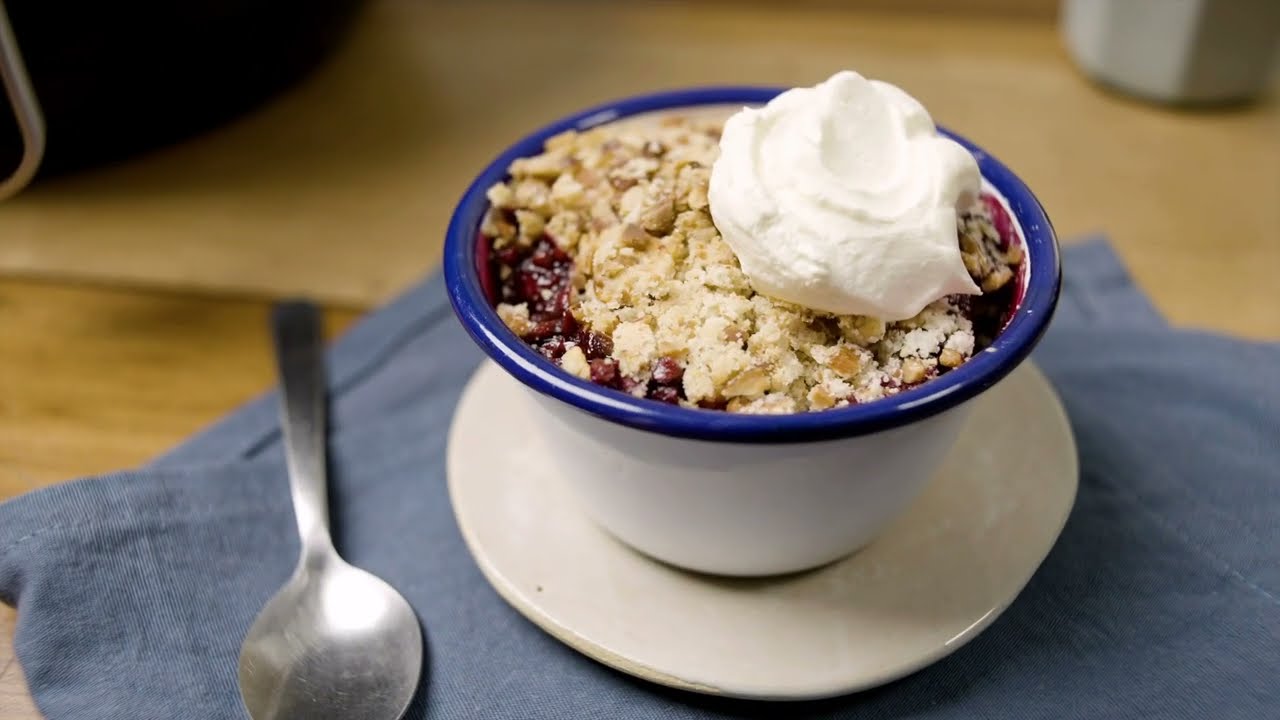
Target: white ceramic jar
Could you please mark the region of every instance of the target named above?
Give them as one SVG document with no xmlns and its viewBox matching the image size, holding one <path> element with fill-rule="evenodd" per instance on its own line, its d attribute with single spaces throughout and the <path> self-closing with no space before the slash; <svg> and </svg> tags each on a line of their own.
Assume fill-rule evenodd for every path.
<svg viewBox="0 0 1280 720">
<path fill-rule="evenodd" d="M 1212 103 L 1255 99 L 1275 77 L 1280 56 L 1280 0 L 1065 0 L 1061 7 L 1061 29 L 1068 51 L 1084 72 L 1104 84 L 1142 98 L 1171 103 Z"/>
</svg>

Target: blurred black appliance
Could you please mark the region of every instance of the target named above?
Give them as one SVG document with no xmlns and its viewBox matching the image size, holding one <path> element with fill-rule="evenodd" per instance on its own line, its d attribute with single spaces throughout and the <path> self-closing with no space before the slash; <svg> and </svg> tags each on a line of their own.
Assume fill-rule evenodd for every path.
<svg viewBox="0 0 1280 720">
<path fill-rule="evenodd" d="M 3 0 L 46 121 L 48 141 L 41 176 L 114 160 L 212 128 L 257 105 L 302 77 L 340 43 L 365 0 Z M 0 178 L 5 177 L 21 158 L 21 141 L 7 100 L 0 94 Z"/>
</svg>

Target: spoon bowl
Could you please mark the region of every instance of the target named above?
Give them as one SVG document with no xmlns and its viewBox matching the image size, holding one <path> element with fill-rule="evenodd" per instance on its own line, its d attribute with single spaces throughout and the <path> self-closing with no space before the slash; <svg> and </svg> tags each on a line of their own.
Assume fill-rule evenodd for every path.
<svg viewBox="0 0 1280 720">
<path fill-rule="evenodd" d="M 398 718 L 403 714 L 417 684 L 423 649 L 421 635 L 412 609 L 404 599 L 383 581 L 334 557 L 300 565 L 289 582 L 264 607 L 246 637 L 240 654 L 239 675 L 242 698 L 253 720 L 324 717 L 363 718 Z"/>
</svg>

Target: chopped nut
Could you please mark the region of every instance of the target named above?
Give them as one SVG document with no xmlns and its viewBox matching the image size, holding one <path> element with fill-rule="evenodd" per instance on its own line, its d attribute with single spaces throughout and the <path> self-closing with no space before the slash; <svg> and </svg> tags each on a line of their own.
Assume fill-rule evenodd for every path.
<svg viewBox="0 0 1280 720">
<path fill-rule="evenodd" d="M 596 266 L 618 255 L 634 255 L 634 253 L 628 253 L 624 250 L 642 249 L 653 239 L 644 230 L 634 223 L 615 224 L 599 234 L 595 262 Z"/>
<path fill-rule="evenodd" d="M 606 179 L 602 173 L 592 168 L 585 168 L 580 170 L 577 174 L 572 177 L 586 189 L 594 189 L 605 183 Z"/>
<path fill-rule="evenodd" d="M 515 185 L 514 192 L 515 202 L 521 207 L 549 216 L 551 212 L 550 199 L 550 187 L 544 182 L 537 179 L 525 179 L 520 181 Z"/>
<path fill-rule="evenodd" d="M 622 192 L 617 201 L 617 211 L 623 222 L 638 223 L 646 193 L 645 186 L 635 185 Z"/>
<path fill-rule="evenodd" d="M 675 223 L 675 229 L 691 235 L 700 230 L 710 230 L 716 238 L 728 249 L 728 244 L 723 241 L 715 227 L 709 212 L 705 210 L 688 210 L 678 214 Z M 736 262 L 736 258 L 730 249 L 729 256 Z"/>
<path fill-rule="evenodd" d="M 817 410 L 823 410 L 833 407 L 837 400 L 821 385 L 817 385 L 812 388 L 808 394 L 808 397 L 810 409 Z"/>
<path fill-rule="evenodd" d="M 1008 281 L 1012 279 L 1012 272 L 1007 265 L 999 265 L 988 275 L 983 280 L 981 284 L 982 291 L 989 293 L 996 291 L 1005 285 Z"/>
<path fill-rule="evenodd" d="M 909 384 L 913 384 L 921 382 L 925 379 L 926 372 L 926 368 L 923 362 L 916 358 L 908 358 L 902 361 L 902 382 Z"/>
<path fill-rule="evenodd" d="M 678 173 L 676 189 L 677 203 L 682 211 L 686 209 L 701 210 L 708 207 L 707 192 L 710 175 L 710 169 L 691 164 L 682 167 Z"/>
<path fill-rule="evenodd" d="M 578 132 L 574 130 L 566 130 L 547 139 L 544 145 L 546 150 L 571 150 L 580 136 Z"/>
<path fill-rule="evenodd" d="M 510 187 L 502 183 L 497 183 L 489 188 L 486 192 L 486 196 L 492 206 L 498 208 L 509 209 L 515 206 L 515 197 L 513 192 Z"/>
<path fill-rule="evenodd" d="M 582 206 L 586 201 L 585 188 L 573 175 L 565 173 L 559 176 L 552 184 L 550 190 L 550 199 L 552 203 L 560 208 L 574 208 Z"/>
<path fill-rule="evenodd" d="M 532 329 L 528 307 L 526 303 L 515 305 L 501 303 L 496 306 L 496 311 L 499 317 L 510 330 L 519 336 L 527 335 Z"/>
<path fill-rule="evenodd" d="M 526 238 L 537 238 L 543 233 L 545 226 L 545 221 L 542 215 L 528 210 L 519 209 L 515 211 L 516 218 L 519 228 L 519 234 Z"/>
<path fill-rule="evenodd" d="M 1004 260 L 1007 265 L 1017 265 L 1023 260 L 1023 250 L 1021 246 L 1016 244 L 1010 244 L 1004 253 Z"/>
<path fill-rule="evenodd" d="M 658 159 L 647 157 L 633 157 L 628 160 L 608 173 L 608 178 L 615 188 L 622 189 L 617 186 L 625 183 L 627 187 L 643 180 L 648 180 L 653 173 L 658 169 L 659 163 Z"/>
<path fill-rule="evenodd" d="M 884 337 L 886 330 L 886 324 L 882 319 L 866 316 L 842 316 L 838 322 L 841 333 L 844 339 L 858 346 L 866 347 L 878 342 Z"/>
<path fill-rule="evenodd" d="M 580 378 L 589 380 L 591 375 L 589 363 L 583 351 L 580 347 L 576 346 L 569 348 L 561 358 L 560 363 L 563 369 L 573 375 Z"/>
<path fill-rule="evenodd" d="M 631 178 L 609 176 L 609 184 L 616 190 L 620 192 L 624 192 L 637 186 L 639 182 L 639 180 Z"/>
<path fill-rule="evenodd" d="M 594 231 L 599 232 L 616 225 L 621 221 L 613 209 L 611 203 L 606 199 L 600 199 L 590 208 L 590 223 L 591 227 Z"/>
<path fill-rule="evenodd" d="M 945 367 L 952 368 L 958 367 L 965 361 L 959 352 L 949 348 L 944 348 L 941 352 L 938 358 L 939 364 Z"/>
<path fill-rule="evenodd" d="M 555 214 L 545 224 L 544 230 L 562 249 L 571 250 L 577 246 L 581 231 L 581 218 L 575 213 L 566 211 Z"/>
<path fill-rule="evenodd" d="M 762 394 L 769 389 L 769 379 L 768 374 L 763 368 L 753 367 L 735 375 L 725 385 L 723 392 L 724 397 L 754 397 Z"/>
<path fill-rule="evenodd" d="M 506 242 L 513 240 L 517 234 L 517 227 L 507 218 L 507 211 L 501 210 L 495 207 L 490 207 L 486 212 L 481 223 L 480 232 L 487 237 Z"/>
<path fill-rule="evenodd" d="M 976 253 L 962 253 L 962 260 L 970 276 L 976 278 L 980 278 L 985 274 L 987 266 L 984 257 Z"/>
<path fill-rule="evenodd" d="M 544 179 L 555 178 L 569 166 L 567 155 L 564 148 L 552 150 L 530 158 L 523 158 L 513 161 L 509 169 L 512 177 L 532 177 Z"/>
<path fill-rule="evenodd" d="M 864 360 L 860 355 L 847 346 L 840 346 L 826 364 L 843 378 L 855 377 L 861 370 Z"/>
<path fill-rule="evenodd" d="M 655 236 L 667 235 L 673 228 L 675 217 L 675 212 L 672 193 L 663 183 L 656 182 L 649 185 L 644 195 L 643 202 L 639 212 L 639 222 L 644 229 Z"/>
</svg>

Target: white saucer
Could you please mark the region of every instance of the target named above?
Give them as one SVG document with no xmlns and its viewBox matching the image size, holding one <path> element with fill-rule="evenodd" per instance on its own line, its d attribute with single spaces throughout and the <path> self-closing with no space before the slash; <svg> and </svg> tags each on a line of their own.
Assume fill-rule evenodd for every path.
<svg viewBox="0 0 1280 720">
<path fill-rule="evenodd" d="M 1073 503 L 1077 486 L 1076 447 L 1062 407 L 1042 374 L 1028 363 L 978 400 L 960 440 L 939 474 L 906 514 L 870 546 L 852 556 L 815 571 L 778 578 L 751 580 L 708 577 L 675 569 L 633 552 L 582 515 L 545 453 L 530 417 L 528 391 L 489 362 L 475 373 L 461 399 L 451 428 L 447 461 L 450 495 L 463 535 L 485 577 L 508 603 L 547 632 L 591 658 L 649 681 L 698 692 L 759 699 L 808 699 L 844 694 L 895 680 L 946 656 L 982 631 L 1012 602 L 1052 547 Z"/>
</svg>

